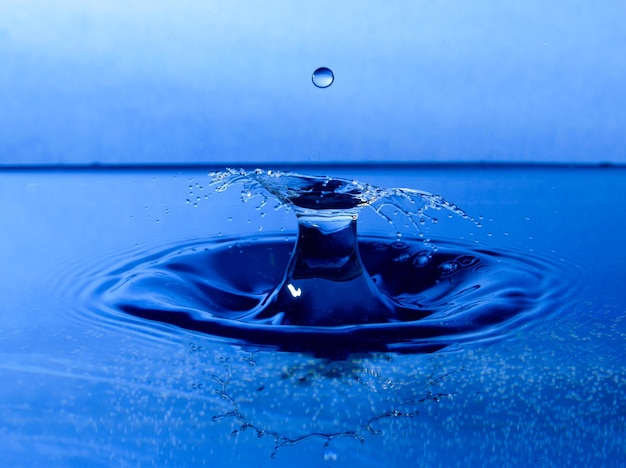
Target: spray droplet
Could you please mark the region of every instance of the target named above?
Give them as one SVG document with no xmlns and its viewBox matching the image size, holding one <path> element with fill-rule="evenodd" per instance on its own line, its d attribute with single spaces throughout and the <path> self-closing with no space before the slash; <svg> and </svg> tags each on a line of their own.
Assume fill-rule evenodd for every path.
<svg viewBox="0 0 626 468">
<path fill-rule="evenodd" d="M 313 72 L 312 79 L 313 83 L 316 87 L 321 88 L 327 88 L 333 83 L 334 79 L 334 75 L 332 71 L 328 68 L 324 67 L 320 67 Z"/>
</svg>

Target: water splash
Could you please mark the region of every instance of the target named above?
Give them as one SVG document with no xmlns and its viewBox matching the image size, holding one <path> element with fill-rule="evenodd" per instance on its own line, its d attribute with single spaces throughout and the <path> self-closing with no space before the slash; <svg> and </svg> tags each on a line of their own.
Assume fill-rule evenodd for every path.
<svg viewBox="0 0 626 468">
<path fill-rule="evenodd" d="M 397 213 L 408 219 L 414 232 L 423 237 L 423 227 L 427 222 L 436 223 L 439 219 L 430 212 L 444 210 L 450 213 L 472 221 L 479 225 L 459 207 L 440 196 L 416 189 L 400 188 L 383 188 L 353 180 L 334 178 L 329 176 L 319 177 L 300 174 L 258 169 L 251 171 L 240 169 L 227 169 L 226 171 L 210 173 L 211 184 L 217 192 L 222 192 L 238 184 L 244 185 L 241 193 L 242 201 L 246 202 L 257 197 L 262 198 L 259 207 L 266 205 L 269 195 L 283 202 L 281 206 L 287 209 L 293 208 L 303 210 L 323 210 L 329 217 L 342 214 L 354 208 L 368 207 L 396 228 L 397 233 L 401 233 Z"/>
<path fill-rule="evenodd" d="M 393 221 L 383 213 L 389 207 L 405 213 L 417 230 L 427 219 L 434 220 L 425 213 L 429 209 L 447 209 L 462 216 L 466 216 L 459 208 L 437 196 L 422 191 L 402 189 L 385 189 L 351 180 L 261 170 L 249 171 L 232 169 L 225 172 L 211 174 L 218 191 L 222 191 L 236 183 L 244 183 L 242 194 L 246 198 L 267 193 L 294 209 L 298 220 L 299 234 L 285 275 L 280 285 L 243 319 L 281 325 L 333 326 L 418 320 L 431 314 L 427 309 L 409 306 L 387 294 L 374 284 L 374 280 L 363 267 L 357 240 L 357 222 L 359 208 L 369 206 L 389 221 Z"/>
<path fill-rule="evenodd" d="M 433 212 L 443 211 L 471 220 L 460 208 L 437 195 L 410 189 L 386 189 L 351 180 L 258 170 L 230 170 L 211 174 L 211 185 L 218 193 L 240 184 L 243 201 L 259 197 L 261 206 L 271 199 L 278 199 L 280 206 L 294 211 L 298 221 L 298 236 L 273 235 L 226 238 L 184 245 L 152 255 L 149 260 L 138 260 L 114 274 L 116 284 L 104 293 L 106 302 L 123 313 L 233 340 L 242 344 L 272 347 L 289 351 L 302 351 L 337 358 L 356 352 L 385 351 L 415 352 L 432 351 L 454 344 L 487 341 L 504 337 L 519 324 L 548 307 L 560 290 L 554 283 L 554 265 L 544 259 L 471 247 L 460 242 L 424 239 L 422 228 L 426 222 L 436 222 Z M 361 209 L 370 209 L 395 225 L 398 212 L 403 214 L 414 228 L 415 235 L 401 237 L 357 236 L 357 219 Z"/>
</svg>

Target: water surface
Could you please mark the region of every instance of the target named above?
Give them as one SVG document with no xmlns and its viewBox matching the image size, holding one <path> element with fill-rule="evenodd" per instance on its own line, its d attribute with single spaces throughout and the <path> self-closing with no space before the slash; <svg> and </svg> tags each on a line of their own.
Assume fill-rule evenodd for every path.
<svg viewBox="0 0 626 468">
<path fill-rule="evenodd" d="M 207 171 L 145 171 L 5 172 L 0 175 L 2 238 L 0 253 L 2 265 L 0 320 L 0 432 L 4 441 L 0 456 L 5 464 L 111 465 L 164 464 L 287 466 L 305 458 L 315 464 L 378 466 L 391 463 L 397 466 L 468 464 L 617 465 L 626 462 L 624 381 L 626 376 L 626 295 L 622 286 L 626 261 L 622 238 L 626 186 L 622 169 L 416 167 L 410 170 L 327 169 L 323 173 L 370 182 L 379 186 L 418 188 L 445 196 L 481 222 L 482 228 L 446 218 L 429 232 L 456 244 L 549 260 L 563 275 L 557 287 L 566 287 L 553 309 L 507 332 L 505 339 L 453 344 L 437 352 L 410 354 L 383 352 L 351 355 L 342 360 L 233 343 L 227 339 L 123 314 L 105 314 L 93 301 L 91 285 L 103 282 L 103 274 L 176 246 L 201 245 L 208 240 L 257 235 L 292 236 L 296 225 L 290 214 L 267 206 L 262 217 L 254 204 L 242 204 L 238 193 L 217 197 L 206 193 Z M 362 217 L 361 233 L 371 236 L 387 235 L 390 225 L 378 219 Z M 196 207 L 186 202 L 191 189 Z"/>
</svg>

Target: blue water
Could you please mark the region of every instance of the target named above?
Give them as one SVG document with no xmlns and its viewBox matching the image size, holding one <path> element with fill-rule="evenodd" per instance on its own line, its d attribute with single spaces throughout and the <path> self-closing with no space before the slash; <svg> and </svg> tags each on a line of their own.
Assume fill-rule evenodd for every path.
<svg viewBox="0 0 626 468">
<path fill-rule="evenodd" d="M 481 226 L 446 217 L 427 229 L 427 236 L 484 251 L 504 253 L 552 265 L 545 274 L 558 299 L 545 292 L 551 307 L 490 340 L 461 340 L 435 352 L 402 354 L 392 352 L 358 353 L 334 361 L 311 353 L 283 352 L 125 314 L 112 312 L 94 299 L 94 289 L 115 283 L 130 264 L 159 263 L 162 251 L 256 235 L 292 237 L 296 227 L 293 215 L 269 206 L 257 210 L 254 200 L 243 205 L 236 190 L 214 195 L 207 187 L 207 171 L 188 169 L 152 171 L 6 171 L 0 174 L 1 213 L 0 348 L 0 461 L 15 465 L 205 465 L 288 466 L 306 459 L 310 465 L 410 466 L 491 465 L 623 465 L 626 461 L 625 335 L 626 293 L 622 285 L 626 270 L 626 255 L 622 246 L 626 172 L 618 168 L 580 168 L 449 166 L 400 168 L 315 168 L 306 171 L 357 179 L 385 187 L 410 187 L 440 194 L 480 221 Z M 359 233 L 372 236 L 396 235 L 379 217 L 361 215 Z M 154 295 L 168 299 L 163 284 Z"/>
</svg>

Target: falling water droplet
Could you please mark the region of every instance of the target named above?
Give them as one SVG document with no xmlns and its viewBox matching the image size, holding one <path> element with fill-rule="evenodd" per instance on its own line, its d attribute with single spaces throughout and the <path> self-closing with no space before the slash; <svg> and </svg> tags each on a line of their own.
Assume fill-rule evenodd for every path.
<svg viewBox="0 0 626 468">
<path fill-rule="evenodd" d="M 332 71 L 328 68 L 324 67 L 320 67 L 313 72 L 312 79 L 313 83 L 316 87 L 321 88 L 327 88 L 333 83 L 334 79 L 334 75 Z"/>
</svg>

